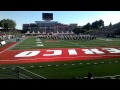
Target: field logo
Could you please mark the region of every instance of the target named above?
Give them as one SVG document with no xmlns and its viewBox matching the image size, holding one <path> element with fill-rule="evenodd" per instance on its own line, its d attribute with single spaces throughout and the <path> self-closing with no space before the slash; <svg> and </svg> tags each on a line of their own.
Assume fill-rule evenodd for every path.
<svg viewBox="0 0 120 90">
<path fill-rule="evenodd" d="M 65 57 L 74 56 L 72 55 L 76 56 L 80 56 L 81 54 L 84 55 L 101 55 L 110 54 L 108 55 L 115 54 L 120 54 L 120 50 L 115 48 L 105 48 L 95 49 L 97 48 L 91 49 L 79 49 L 81 48 L 73 49 L 62 49 L 62 47 L 60 51 L 60 49 L 58 50 L 45 50 L 47 49 L 43 50 L 37 51 L 39 50 L 35 51 L 25 51 L 20 53 L 14 56 L 17 57 L 31 57 L 36 56 L 40 54 L 42 55 L 42 57 L 50 56 L 48 57 L 53 56 L 67 56 Z M 44 54 L 43 52 L 44 50 Z"/>
</svg>

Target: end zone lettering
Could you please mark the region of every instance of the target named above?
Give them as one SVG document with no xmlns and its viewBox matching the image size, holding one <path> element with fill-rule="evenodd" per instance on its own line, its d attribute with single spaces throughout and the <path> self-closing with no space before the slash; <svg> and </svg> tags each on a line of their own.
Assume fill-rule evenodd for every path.
<svg viewBox="0 0 120 90">
<path fill-rule="evenodd" d="M 42 54 L 43 57 L 50 56 L 68 56 L 66 57 L 73 56 L 80 56 L 81 54 L 84 55 L 82 54 L 87 55 L 105 55 L 107 53 L 112 54 L 116 53 L 114 54 L 120 54 L 120 49 L 114 48 L 101 48 L 101 50 L 97 48 L 89 49 L 79 49 L 81 48 L 73 49 L 67 49 L 67 51 L 64 49 L 60 48 L 62 49 L 54 50 L 46 50 L 45 48 L 45 53 L 41 52 L 44 50 L 37 51 L 39 50 L 33 51 L 25 51 L 20 53 L 14 56 L 17 57 L 32 57 L 36 56 L 40 54 Z M 65 52 L 67 52 L 67 54 L 68 55 L 63 55 L 66 54 Z"/>
</svg>

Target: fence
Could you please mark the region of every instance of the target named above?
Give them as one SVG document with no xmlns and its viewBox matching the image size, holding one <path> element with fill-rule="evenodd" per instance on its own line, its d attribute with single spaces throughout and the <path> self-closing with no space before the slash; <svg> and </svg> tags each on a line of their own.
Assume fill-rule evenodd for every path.
<svg viewBox="0 0 120 90">
<path fill-rule="evenodd" d="M 34 73 L 21 67 L 17 67 L 19 66 L 15 67 L 11 67 L 13 68 L 9 67 L 0 67 L 0 79 L 48 79 L 44 77 Z"/>
</svg>

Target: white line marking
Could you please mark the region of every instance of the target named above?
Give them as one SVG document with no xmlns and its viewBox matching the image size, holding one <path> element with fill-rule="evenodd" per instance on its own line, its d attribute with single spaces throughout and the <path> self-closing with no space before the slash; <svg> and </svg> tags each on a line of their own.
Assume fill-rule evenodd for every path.
<svg viewBox="0 0 120 90">
<path fill-rule="evenodd" d="M 19 47 L 23 47 L 24 46 L 25 47 L 36 46 L 34 45 L 19 45 Z"/>
<path fill-rule="evenodd" d="M 14 43 L 13 45 L 4 50 L 0 52 L 0 54 L 6 51 L 11 48 L 11 47 L 15 45 Z"/>
<path fill-rule="evenodd" d="M 15 70 L 15 68 L 12 68 L 12 70 Z"/>
<path fill-rule="evenodd" d="M 47 66 L 51 66 L 53 65 L 49 65 Z"/>
<path fill-rule="evenodd" d="M 100 62 L 103 63 L 105 62 Z"/>
<path fill-rule="evenodd" d="M 45 46 L 42 44 L 37 44 L 37 46 Z"/>
<path fill-rule="evenodd" d="M 68 41 L 62 40 L 68 43 L 75 44 L 73 45 L 81 46 L 87 48 L 85 45 L 81 45 Z"/>
<path fill-rule="evenodd" d="M 99 40 L 110 41 L 115 41 L 111 39 L 109 39 L 105 38 L 107 39 L 98 38 Z"/>
<path fill-rule="evenodd" d="M 93 64 L 98 64 L 96 62 Z"/>
<path fill-rule="evenodd" d="M 41 42 L 35 42 L 38 43 L 43 43 Z"/>
<path fill-rule="evenodd" d="M 20 67 L 24 69 L 26 67 Z"/>
<path fill-rule="evenodd" d="M 42 41 L 40 40 L 35 40 L 38 41 Z"/>
<path fill-rule="evenodd" d="M 42 67 L 44 66 L 40 66 L 38 67 Z"/>
<path fill-rule="evenodd" d="M 24 70 L 30 73 L 39 77 L 43 77 L 41 78 L 48 79 L 40 75 L 34 73 L 22 68 Z M 19 68 L 20 68 L 20 67 L 19 66 Z"/>
</svg>

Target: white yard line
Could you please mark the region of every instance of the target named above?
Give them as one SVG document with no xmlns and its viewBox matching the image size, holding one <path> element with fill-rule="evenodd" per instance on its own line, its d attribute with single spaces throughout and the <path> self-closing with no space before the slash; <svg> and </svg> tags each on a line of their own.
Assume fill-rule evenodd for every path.
<svg viewBox="0 0 120 90">
<path fill-rule="evenodd" d="M 40 39 L 36 39 L 36 43 L 37 47 L 42 46 L 44 46 L 41 41 Z M 40 43 L 41 43 L 41 44 L 40 45 Z"/>
<path fill-rule="evenodd" d="M 24 46 L 25 47 L 34 46 L 36 45 L 19 45 L 19 47 L 23 47 Z"/>
<path fill-rule="evenodd" d="M 114 40 L 106 38 L 98 38 L 99 40 L 110 41 L 114 41 Z"/>
<path fill-rule="evenodd" d="M 85 45 L 80 45 L 75 43 L 71 43 L 73 42 L 62 40 L 68 43 L 75 44 L 73 45 L 81 46 L 87 48 Z"/>
<path fill-rule="evenodd" d="M 43 43 L 41 42 L 35 42 L 38 43 Z"/>
<path fill-rule="evenodd" d="M 37 44 L 37 46 L 45 46 L 42 44 Z"/>
</svg>

